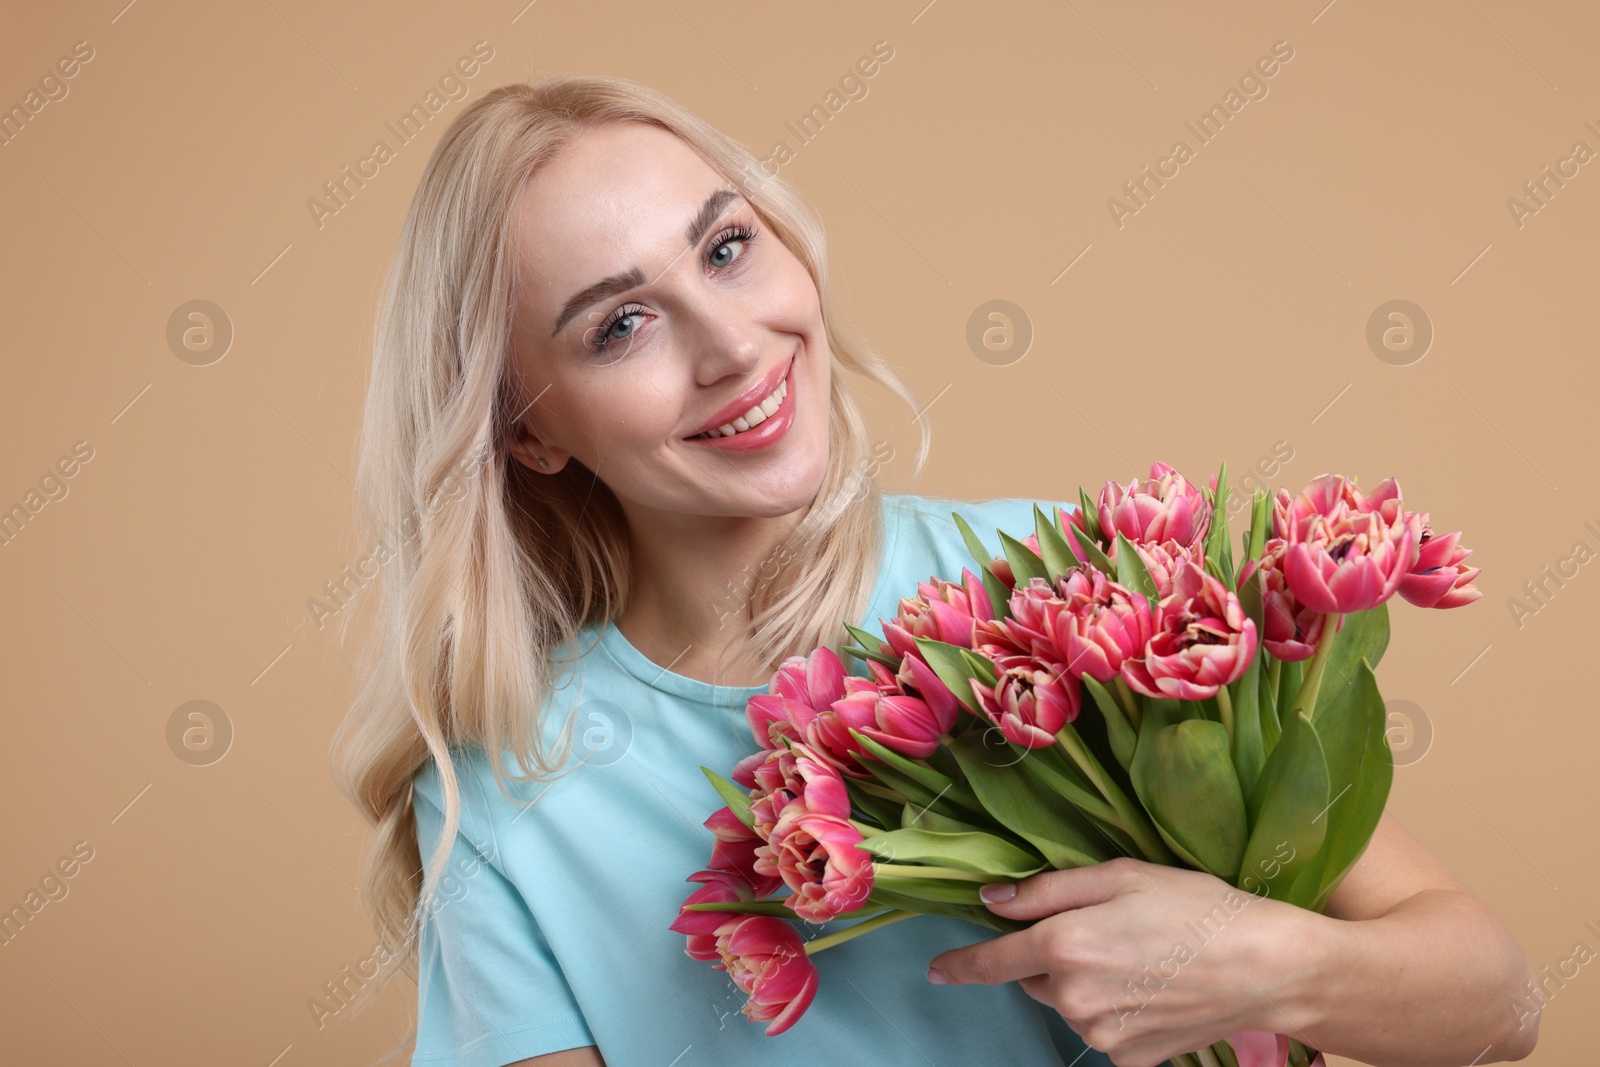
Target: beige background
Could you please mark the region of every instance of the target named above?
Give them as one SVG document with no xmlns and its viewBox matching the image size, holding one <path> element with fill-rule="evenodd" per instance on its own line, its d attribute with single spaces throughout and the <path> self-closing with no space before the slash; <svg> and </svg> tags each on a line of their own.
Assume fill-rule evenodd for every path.
<svg viewBox="0 0 1600 1067">
<path fill-rule="evenodd" d="M 81 40 L 94 55 L 0 152 L 5 228 L 0 508 L 22 503 L 77 441 L 91 457 L 0 552 L 5 657 L 2 906 L 16 905 L 80 841 L 93 855 L 0 954 L 6 1060 L 32 1064 L 352 1064 L 378 1054 L 415 1002 L 410 984 L 394 985 L 378 1010 L 317 1022 L 306 1002 L 375 945 L 352 891 L 366 830 L 330 784 L 325 753 L 350 683 L 307 602 L 360 555 L 347 514 L 374 292 L 431 145 L 466 101 L 453 101 L 320 229 L 307 202 L 357 159 L 478 40 L 493 48 L 468 96 L 536 72 L 613 71 L 661 88 L 764 155 L 788 141 L 787 175 L 828 220 L 844 307 L 928 405 L 936 447 L 921 481 L 907 482 L 916 439 L 902 408 L 874 394 L 879 430 L 895 447 L 885 486 L 934 494 L 1060 498 L 1166 460 L 1201 481 L 1225 458 L 1235 473 L 1290 451 L 1264 481 L 1293 488 L 1330 469 L 1372 484 L 1392 473 L 1441 532 L 1463 528 L 1486 596 L 1465 611 L 1424 612 L 1397 601 L 1384 693 L 1414 706 L 1390 804 L 1398 819 L 1507 918 L 1537 964 L 1556 966 L 1581 942 L 1600 950 L 1600 872 L 1592 848 L 1599 733 L 1590 686 L 1599 578 L 1585 565 L 1519 625 L 1508 602 L 1547 566 L 1600 549 L 1593 326 L 1600 163 L 1589 163 L 1519 226 L 1506 202 L 1581 141 L 1600 152 L 1600 82 L 1593 12 L 1577 3 L 1151 5 L 1109 3 L 789 5 L 754 18 L 736 3 L 324 4 L 297 0 L 230 6 L 110 2 L 14 8 L 0 37 L 0 106 L 16 105 Z M 1279 40 L 1294 57 L 1120 229 L 1106 202 L 1157 160 Z M 1533 1064 L 1588 1063 L 1600 993 L 1600 968 L 1588 966 L 1553 991 Z M 236 334 L 224 357 L 203 367 L 178 359 L 166 338 L 169 316 L 197 298 L 218 304 Z M 1419 304 L 1436 333 L 1422 360 L 1381 361 L 1365 340 L 1369 316 L 1395 298 Z M 213 701 L 234 731 L 223 760 L 191 766 L 168 745 L 168 720 L 189 700 Z M 997 298 L 1019 306 L 1034 334 L 1030 349 L 978 358 L 966 342 L 970 316 Z M 807 145 L 787 129 L 880 41 L 894 54 Z"/>
</svg>

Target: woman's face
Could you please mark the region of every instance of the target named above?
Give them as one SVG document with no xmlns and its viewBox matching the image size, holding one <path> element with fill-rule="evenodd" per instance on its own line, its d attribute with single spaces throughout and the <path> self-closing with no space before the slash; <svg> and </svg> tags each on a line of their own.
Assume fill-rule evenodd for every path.
<svg viewBox="0 0 1600 1067">
<path fill-rule="evenodd" d="M 817 290 L 808 272 L 726 179 L 673 134 L 649 124 L 625 123 L 585 132 L 527 184 L 516 221 L 521 289 L 513 326 L 512 372 L 520 378 L 522 415 L 508 447 L 534 473 L 554 473 L 572 456 L 590 469 L 627 505 L 701 515 L 787 515 L 809 504 L 820 487 L 828 458 L 830 360 Z M 741 418 L 752 406 L 772 414 L 720 443 L 695 437 L 708 424 L 731 424 L 730 404 Z"/>
</svg>

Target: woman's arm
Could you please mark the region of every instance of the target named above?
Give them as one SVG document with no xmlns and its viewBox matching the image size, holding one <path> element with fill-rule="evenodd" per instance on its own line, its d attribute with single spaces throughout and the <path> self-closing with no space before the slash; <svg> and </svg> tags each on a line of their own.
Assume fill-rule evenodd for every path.
<svg viewBox="0 0 1600 1067">
<path fill-rule="evenodd" d="M 1483 1063 L 1525 1058 L 1536 1045 L 1539 1022 L 1536 970 L 1504 922 L 1385 812 L 1363 856 L 1332 895 L 1325 915 L 1308 931 L 1315 968 L 1294 985 L 1286 1011 L 1316 1046 L 1365 1061 L 1401 1064 Z M 1430 1050 L 1422 1054 L 1407 1054 L 1412 1048 Z"/>
<path fill-rule="evenodd" d="M 1117 1063 L 1148 1067 L 1242 1029 L 1284 1033 L 1329 1053 L 1397 1067 L 1457 1067 L 1526 1057 L 1537 1041 L 1538 1013 L 1518 1013 L 1536 973 L 1504 923 L 1385 814 L 1367 848 L 1320 914 L 1243 892 L 1208 874 L 1123 858 L 1075 870 L 1043 872 L 1019 883 L 1014 900 L 988 905 L 997 915 L 1038 921 L 1028 929 L 948 951 L 931 962 L 949 983 L 1017 981 L 1031 996 L 1054 1008 L 1093 1047 L 1118 1055 Z"/>
</svg>

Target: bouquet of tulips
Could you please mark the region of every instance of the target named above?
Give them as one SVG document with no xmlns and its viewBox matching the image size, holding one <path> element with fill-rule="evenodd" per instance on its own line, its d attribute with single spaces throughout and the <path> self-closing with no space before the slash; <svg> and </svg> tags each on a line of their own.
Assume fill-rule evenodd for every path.
<svg viewBox="0 0 1600 1067">
<path fill-rule="evenodd" d="M 981 572 L 921 583 L 877 636 L 852 626 L 848 654 L 865 661 L 869 677 L 852 676 L 829 648 L 790 658 L 746 708 L 757 748 L 725 777 L 702 768 L 725 803 L 705 823 L 715 837 L 710 862 L 670 928 L 687 936 L 687 953 L 725 971 L 747 997 L 744 1014 L 778 1035 L 802 1016 L 819 986 L 816 952 L 916 914 L 948 914 L 1004 933 L 1027 926 L 984 909 L 978 886 L 1125 856 L 1209 872 L 1238 889 L 1319 911 L 1365 849 L 1383 811 L 1393 775 L 1384 704 L 1372 673 L 1388 642 L 1387 602 L 1396 594 L 1418 607 L 1456 608 L 1480 597 L 1457 532 L 1435 537 L 1427 514 L 1406 511 L 1393 477 L 1366 494 L 1342 475 L 1321 475 L 1298 493 L 1253 491 L 1238 561 L 1229 539 L 1227 465 L 1205 490 L 1159 462 L 1144 482 L 1106 483 L 1096 502 L 1080 489 L 1081 509 L 1047 516 L 1035 505 L 1033 532 L 999 531 L 1000 555 L 991 554 L 958 513 L 953 516 Z M 1172 1061 L 1182 1067 L 1321 1067 L 1321 1054 L 1281 1035 L 1243 1032 Z M 820 924 L 855 919 L 841 931 L 804 940 L 792 921 Z"/>
</svg>

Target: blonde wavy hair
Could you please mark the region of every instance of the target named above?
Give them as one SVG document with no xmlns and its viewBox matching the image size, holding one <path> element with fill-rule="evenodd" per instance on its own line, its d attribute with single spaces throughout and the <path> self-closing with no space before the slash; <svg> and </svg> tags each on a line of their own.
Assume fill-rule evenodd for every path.
<svg viewBox="0 0 1600 1067">
<path fill-rule="evenodd" d="M 507 429 L 524 411 L 507 358 L 518 286 L 513 221 L 523 186 L 583 131 L 619 122 L 648 122 L 675 134 L 742 193 L 770 229 L 807 268 L 818 291 L 832 360 L 828 465 L 819 493 L 784 546 L 741 595 L 737 643 L 744 661 L 778 667 L 786 656 L 846 643 L 841 623 L 865 613 L 882 545 L 879 488 L 866 469 L 867 431 L 849 373 L 887 388 L 917 411 L 915 398 L 884 361 L 851 335 L 834 314 L 823 225 L 803 199 L 743 146 L 673 100 L 645 86 L 612 76 L 569 75 L 496 87 L 460 112 L 431 154 L 405 218 L 380 297 L 358 452 L 355 504 L 360 535 L 385 548 L 377 575 L 340 617 L 340 641 L 354 665 L 356 695 L 331 744 L 331 770 L 339 789 L 376 830 L 360 876 L 360 892 L 381 939 L 380 970 L 356 1000 L 365 1002 L 401 970 L 416 979 L 416 939 L 459 828 L 460 790 L 451 750 L 480 745 L 509 800 L 508 780 L 539 783 L 560 777 L 570 754 L 574 716 L 567 715 L 553 753 L 542 744 L 546 700 L 559 673 L 558 649 L 574 647 L 581 628 L 615 619 L 629 600 L 631 553 L 625 514 L 609 488 L 576 459 L 554 474 L 533 474 L 504 447 Z M 445 801 L 445 826 L 425 869 L 416 837 L 411 779 L 430 758 L 436 761 Z M 922 433 L 913 478 L 927 459 L 929 428 L 916 418 Z M 517 757 L 514 775 L 501 758 L 508 751 Z"/>
</svg>

